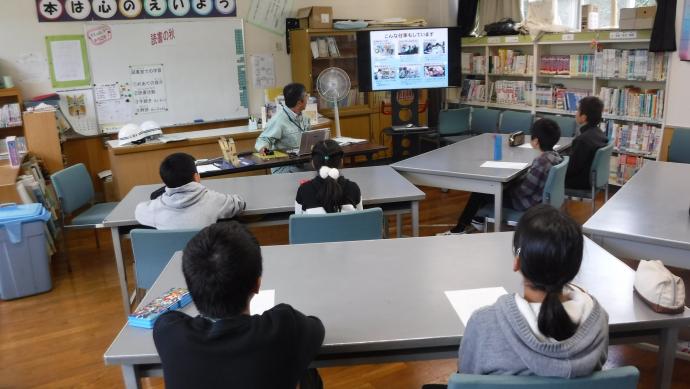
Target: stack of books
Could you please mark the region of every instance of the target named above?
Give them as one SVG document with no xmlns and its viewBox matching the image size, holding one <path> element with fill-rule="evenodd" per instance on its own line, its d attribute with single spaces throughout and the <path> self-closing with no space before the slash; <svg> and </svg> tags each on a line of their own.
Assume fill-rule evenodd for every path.
<svg viewBox="0 0 690 389">
<path fill-rule="evenodd" d="M 667 64 L 667 53 L 657 53 L 642 49 L 631 50 L 611 49 L 604 49 L 597 52 L 595 56 L 595 75 L 599 78 L 631 80 L 662 81 L 666 80 Z"/>
<path fill-rule="evenodd" d="M 461 72 L 464 74 L 484 74 L 486 70 L 486 64 L 485 57 L 482 55 L 474 53 L 462 53 L 461 64 Z"/>
<path fill-rule="evenodd" d="M 599 98 L 604 102 L 604 113 L 612 115 L 642 118 L 648 118 L 657 120 L 661 120 L 663 114 L 664 104 L 664 90 L 656 89 L 649 89 L 645 90 L 635 87 L 627 87 L 620 89 L 616 88 L 602 87 L 600 91 Z"/>
<path fill-rule="evenodd" d="M 7 104 L 0 107 L 0 128 L 13 127 L 22 125 L 21 109 L 19 103 L 14 103 L 10 104 Z"/>
<path fill-rule="evenodd" d="M 644 124 L 624 123 L 610 123 L 610 137 L 614 144 L 616 151 L 623 153 L 633 153 L 637 155 L 650 156 L 656 157 L 660 146 L 662 133 L 661 128 L 655 126 Z"/>
<path fill-rule="evenodd" d="M 530 75 L 533 64 L 533 55 L 525 55 L 521 52 L 507 49 L 498 49 L 497 55 L 490 56 L 489 72 L 492 74 L 507 75 Z"/>
<path fill-rule="evenodd" d="M 541 75 L 556 75 L 576 77 L 587 77 L 593 75 L 595 66 L 594 61 L 594 56 L 590 54 L 576 54 L 572 55 L 555 55 L 543 56 L 540 58 L 539 71 Z"/>
<path fill-rule="evenodd" d="M 464 79 L 462 83 L 461 93 L 460 96 L 462 101 L 470 101 L 481 102 L 486 101 L 486 85 L 484 84 L 484 80 Z"/>
<path fill-rule="evenodd" d="M 538 107 L 553 108 L 566 111 L 576 111 L 579 100 L 591 94 L 589 90 L 567 88 L 561 84 L 539 84 L 536 88 L 536 103 Z"/>
<path fill-rule="evenodd" d="M 645 161 L 645 158 L 633 155 L 621 154 L 619 155 L 615 155 L 611 157 L 610 169 L 610 182 L 620 185 L 625 184 L 643 165 Z"/>
<path fill-rule="evenodd" d="M 498 80 L 493 85 L 493 91 L 492 96 L 495 96 L 495 103 L 508 104 L 531 105 L 532 95 L 534 93 L 533 84 L 531 81 L 520 81 Z"/>
</svg>

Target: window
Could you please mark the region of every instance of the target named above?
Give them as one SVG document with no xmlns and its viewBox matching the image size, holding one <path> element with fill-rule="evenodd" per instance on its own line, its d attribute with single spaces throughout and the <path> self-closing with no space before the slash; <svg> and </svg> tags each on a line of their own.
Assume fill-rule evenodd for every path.
<svg viewBox="0 0 690 389">
<path fill-rule="evenodd" d="M 617 28 L 619 23 L 620 8 L 631 8 L 647 6 L 656 6 L 656 0 L 583 0 L 583 4 L 592 4 L 598 6 L 599 20 L 599 28 Z"/>
<path fill-rule="evenodd" d="M 521 0 L 521 8 L 523 19 L 526 19 L 528 11 L 528 7 L 530 3 L 542 3 L 532 5 L 539 5 L 542 10 L 542 16 L 545 14 L 550 14 L 551 18 L 550 23 L 554 25 L 565 26 L 572 31 L 578 31 L 580 22 L 580 5 L 583 0 Z"/>
</svg>

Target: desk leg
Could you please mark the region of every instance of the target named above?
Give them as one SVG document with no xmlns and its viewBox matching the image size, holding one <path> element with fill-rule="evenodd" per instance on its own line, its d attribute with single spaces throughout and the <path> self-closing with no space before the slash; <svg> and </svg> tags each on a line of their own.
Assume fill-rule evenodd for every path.
<svg viewBox="0 0 690 389">
<path fill-rule="evenodd" d="M 141 389 L 141 378 L 137 366 L 131 365 L 122 365 L 122 369 L 124 384 L 125 389 Z"/>
<path fill-rule="evenodd" d="M 668 328 L 661 331 L 659 343 L 658 360 L 657 364 L 658 368 L 656 378 L 656 388 L 665 389 L 670 389 L 671 387 L 674 364 L 676 353 L 676 347 L 678 336 L 678 328 Z"/>
<path fill-rule="evenodd" d="M 411 204 L 411 214 L 412 232 L 412 236 L 414 237 L 418 237 L 419 235 L 419 202 L 414 200 Z"/>
<path fill-rule="evenodd" d="M 111 232 L 116 263 L 122 299 L 126 316 L 131 313 L 129 296 L 126 273 L 123 256 L 119 231 L 117 227 L 112 227 Z"/>
<path fill-rule="evenodd" d="M 495 200 L 495 210 L 494 214 L 495 218 L 494 231 L 499 232 L 501 231 L 502 219 L 502 202 L 503 204 L 502 195 L 503 197 L 502 185 L 500 185 L 497 192 L 494 194 Z"/>
</svg>

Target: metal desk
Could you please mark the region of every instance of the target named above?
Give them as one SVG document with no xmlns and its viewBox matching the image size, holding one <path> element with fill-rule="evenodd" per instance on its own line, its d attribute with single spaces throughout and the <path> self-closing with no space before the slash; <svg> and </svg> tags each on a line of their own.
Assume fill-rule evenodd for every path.
<svg viewBox="0 0 690 389">
<path fill-rule="evenodd" d="M 658 259 L 671 266 L 690 268 L 690 217 L 689 213 L 690 203 L 690 165 L 664 162 L 646 162 L 642 169 L 637 173 L 582 226 L 585 232 L 591 235 L 592 239 L 617 256 L 625 258 Z"/>
<path fill-rule="evenodd" d="M 258 220 L 247 220 L 248 225 L 259 226 L 286 224 L 290 215 L 294 212 L 295 197 L 301 181 L 313 178 L 316 172 L 294 173 L 231 178 L 201 181 L 206 187 L 217 192 L 240 194 L 247 202 L 247 208 L 242 216 L 261 215 L 265 216 Z M 425 199 L 425 194 L 388 166 L 374 166 L 343 170 L 343 176 L 357 183 L 361 190 L 364 207 L 382 207 L 385 215 L 396 215 L 398 219 L 398 235 L 402 227 L 401 215 L 410 212 L 413 236 L 419 236 L 419 201 Z M 110 227 L 125 313 L 129 315 L 131 301 L 128 289 L 121 244 L 121 236 L 119 227 L 134 226 L 138 225 L 134 214 L 136 205 L 149 199 L 150 193 L 161 186 L 159 185 L 135 186 L 106 218 L 103 223 L 106 228 Z"/>
<path fill-rule="evenodd" d="M 326 329 L 324 344 L 313 365 L 317 367 L 367 363 L 448 358 L 456 357 L 464 328 L 443 291 L 503 286 L 509 293 L 522 291 L 522 277 L 512 271 L 512 232 L 444 237 L 435 237 L 262 247 L 264 262 L 262 289 L 275 289 L 275 303 L 288 303 L 306 314 L 315 315 L 322 320 Z M 660 340 L 656 388 L 670 388 L 678 328 L 690 325 L 690 309 L 679 315 L 664 315 L 655 313 L 633 294 L 634 271 L 591 241 L 587 239 L 582 267 L 574 282 L 593 294 L 609 314 L 609 330 L 612 343 L 634 343 L 655 338 Z M 162 374 L 159 360 L 150 331 L 125 325 L 104 355 L 106 365 L 122 365 L 126 388 L 138 388 L 139 377 Z M 186 286 L 181 270 L 181 254 L 177 252 L 141 303 L 146 303 L 172 287 Z M 198 313 L 191 303 L 182 310 L 192 316 Z"/>
<path fill-rule="evenodd" d="M 390 165 L 416 185 L 492 194 L 495 199 L 495 212 L 496 220 L 502 220 L 502 201 L 504 185 L 524 173 L 535 157 L 539 155 L 539 151 L 529 148 L 508 146 L 508 135 L 501 135 L 503 139 L 503 162 L 519 162 L 529 164 L 523 170 L 480 167 L 484 162 L 493 160 L 493 134 L 483 134 Z M 570 146 L 572 138 L 562 137 L 558 143 L 560 151 Z M 495 223 L 495 231 L 500 231 L 501 223 Z"/>
</svg>

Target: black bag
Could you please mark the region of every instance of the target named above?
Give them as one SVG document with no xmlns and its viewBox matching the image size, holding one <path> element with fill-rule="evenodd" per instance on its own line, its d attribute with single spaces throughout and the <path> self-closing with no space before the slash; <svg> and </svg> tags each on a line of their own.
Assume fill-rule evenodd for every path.
<svg viewBox="0 0 690 389">
<path fill-rule="evenodd" d="M 496 22 L 488 24 L 484 26 L 484 30 L 488 36 L 513 35 L 520 34 L 516 27 L 516 22 L 510 18 L 505 18 Z"/>
</svg>

